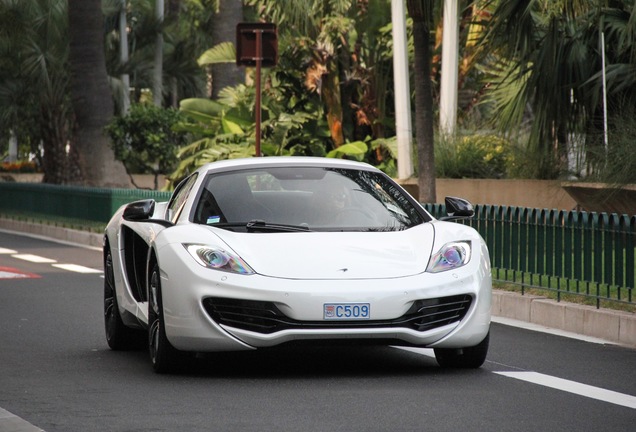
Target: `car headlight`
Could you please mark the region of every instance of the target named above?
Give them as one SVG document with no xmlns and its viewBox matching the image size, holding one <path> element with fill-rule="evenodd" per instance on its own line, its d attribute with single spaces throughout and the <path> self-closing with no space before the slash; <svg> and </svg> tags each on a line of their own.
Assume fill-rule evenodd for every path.
<svg viewBox="0 0 636 432">
<path fill-rule="evenodd" d="M 468 241 L 463 241 L 459 242 L 453 242 L 445 244 L 438 252 L 432 255 L 427 268 L 427 272 L 436 273 L 454 269 L 463 266 L 469 262 L 471 254 L 471 243 Z"/>
<path fill-rule="evenodd" d="M 204 245 L 194 244 L 184 244 L 184 246 L 191 256 L 201 265 L 208 268 L 234 273 L 249 275 L 255 273 L 248 264 L 239 257 L 225 250 Z"/>
</svg>

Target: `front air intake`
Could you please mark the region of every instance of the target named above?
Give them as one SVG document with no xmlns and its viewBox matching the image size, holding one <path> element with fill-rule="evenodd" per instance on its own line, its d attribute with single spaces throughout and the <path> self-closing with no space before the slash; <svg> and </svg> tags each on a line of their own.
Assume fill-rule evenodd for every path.
<svg viewBox="0 0 636 432">
<path fill-rule="evenodd" d="M 300 329 L 304 330 L 321 329 L 388 328 L 386 327 L 406 328 L 423 332 L 460 321 L 466 314 L 472 302 L 472 297 L 468 294 L 430 299 L 417 300 L 405 314 L 398 318 L 390 320 L 352 321 L 304 321 L 292 319 L 283 314 L 273 302 L 222 298 L 207 298 L 203 300 L 204 309 L 215 322 L 222 325 L 265 334 L 269 334 L 288 329 Z"/>
</svg>

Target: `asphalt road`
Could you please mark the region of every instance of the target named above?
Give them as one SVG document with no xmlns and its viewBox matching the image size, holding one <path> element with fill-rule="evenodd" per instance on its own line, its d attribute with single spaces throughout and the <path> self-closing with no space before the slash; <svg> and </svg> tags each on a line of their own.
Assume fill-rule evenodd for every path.
<svg viewBox="0 0 636 432">
<path fill-rule="evenodd" d="M 429 350 L 406 350 L 392 347 L 285 349 L 219 354 L 200 359 L 188 372 L 165 376 L 152 373 L 146 351 L 114 352 L 108 349 L 103 334 L 101 252 L 7 233 L 0 231 L 0 432 L 147 431 L 498 431 L 632 431 L 636 426 L 636 350 L 582 341 L 493 323 L 489 356 L 480 370 L 448 371 L 438 367 Z"/>
</svg>

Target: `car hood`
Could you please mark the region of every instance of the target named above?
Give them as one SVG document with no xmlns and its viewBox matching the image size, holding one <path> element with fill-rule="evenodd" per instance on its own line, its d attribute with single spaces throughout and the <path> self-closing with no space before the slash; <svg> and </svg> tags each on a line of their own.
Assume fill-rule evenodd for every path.
<svg viewBox="0 0 636 432">
<path fill-rule="evenodd" d="M 424 272 L 428 264 L 434 240 L 434 224 L 425 223 L 404 231 L 390 232 L 342 232 L 238 233 L 219 229 L 213 230 L 227 245 L 246 261 L 255 272 L 265 276 L 296 279 L 363 279 L 404 277 Z"/>
</svg>

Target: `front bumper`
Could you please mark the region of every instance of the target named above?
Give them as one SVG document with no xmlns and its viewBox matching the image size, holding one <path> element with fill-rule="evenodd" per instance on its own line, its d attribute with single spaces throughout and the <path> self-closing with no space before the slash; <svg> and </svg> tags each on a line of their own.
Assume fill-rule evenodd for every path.
<svg viewBox="0 0 636 432">
<path fill-rule="evenodd" d="M 203 268 L 194 262 L 183 248 L 164 247 L 159 255 L 166 334 L 171 343 L 179 350 L 205 352 L 241 350 L 273 346 L 294 341 L 345 340 L 449 348 L 459 348 L 477 345 L 487 335 L 490 326 L 491 276 L 487 259 L 482 258 L 456 270 L 434 274 L 426 273 L 402 278 L 337 280 L 299 280 L 274 278 L 257 275 L 238 275 Z M 222 317 L 211 305 L 217 299 L 243 304 L 253 302 L 274 305 L 279 315 L 271 319 L 280 321 L 271 330 L 264 331 L 256 326 L 245 325 L 251 318 L 244 319 L 242 324 Z M 448 319 L 434 325 L 426 325 L 429 318 L 407 325 L 399 324 L 410 312 L 417 301 L 463 297 L 467 300 L 457 319 Z M 323 306 L 328 303 L 368 303 L 372 309 L 369 321 L 341 322 L 323 320 Z"/>
</svg>

